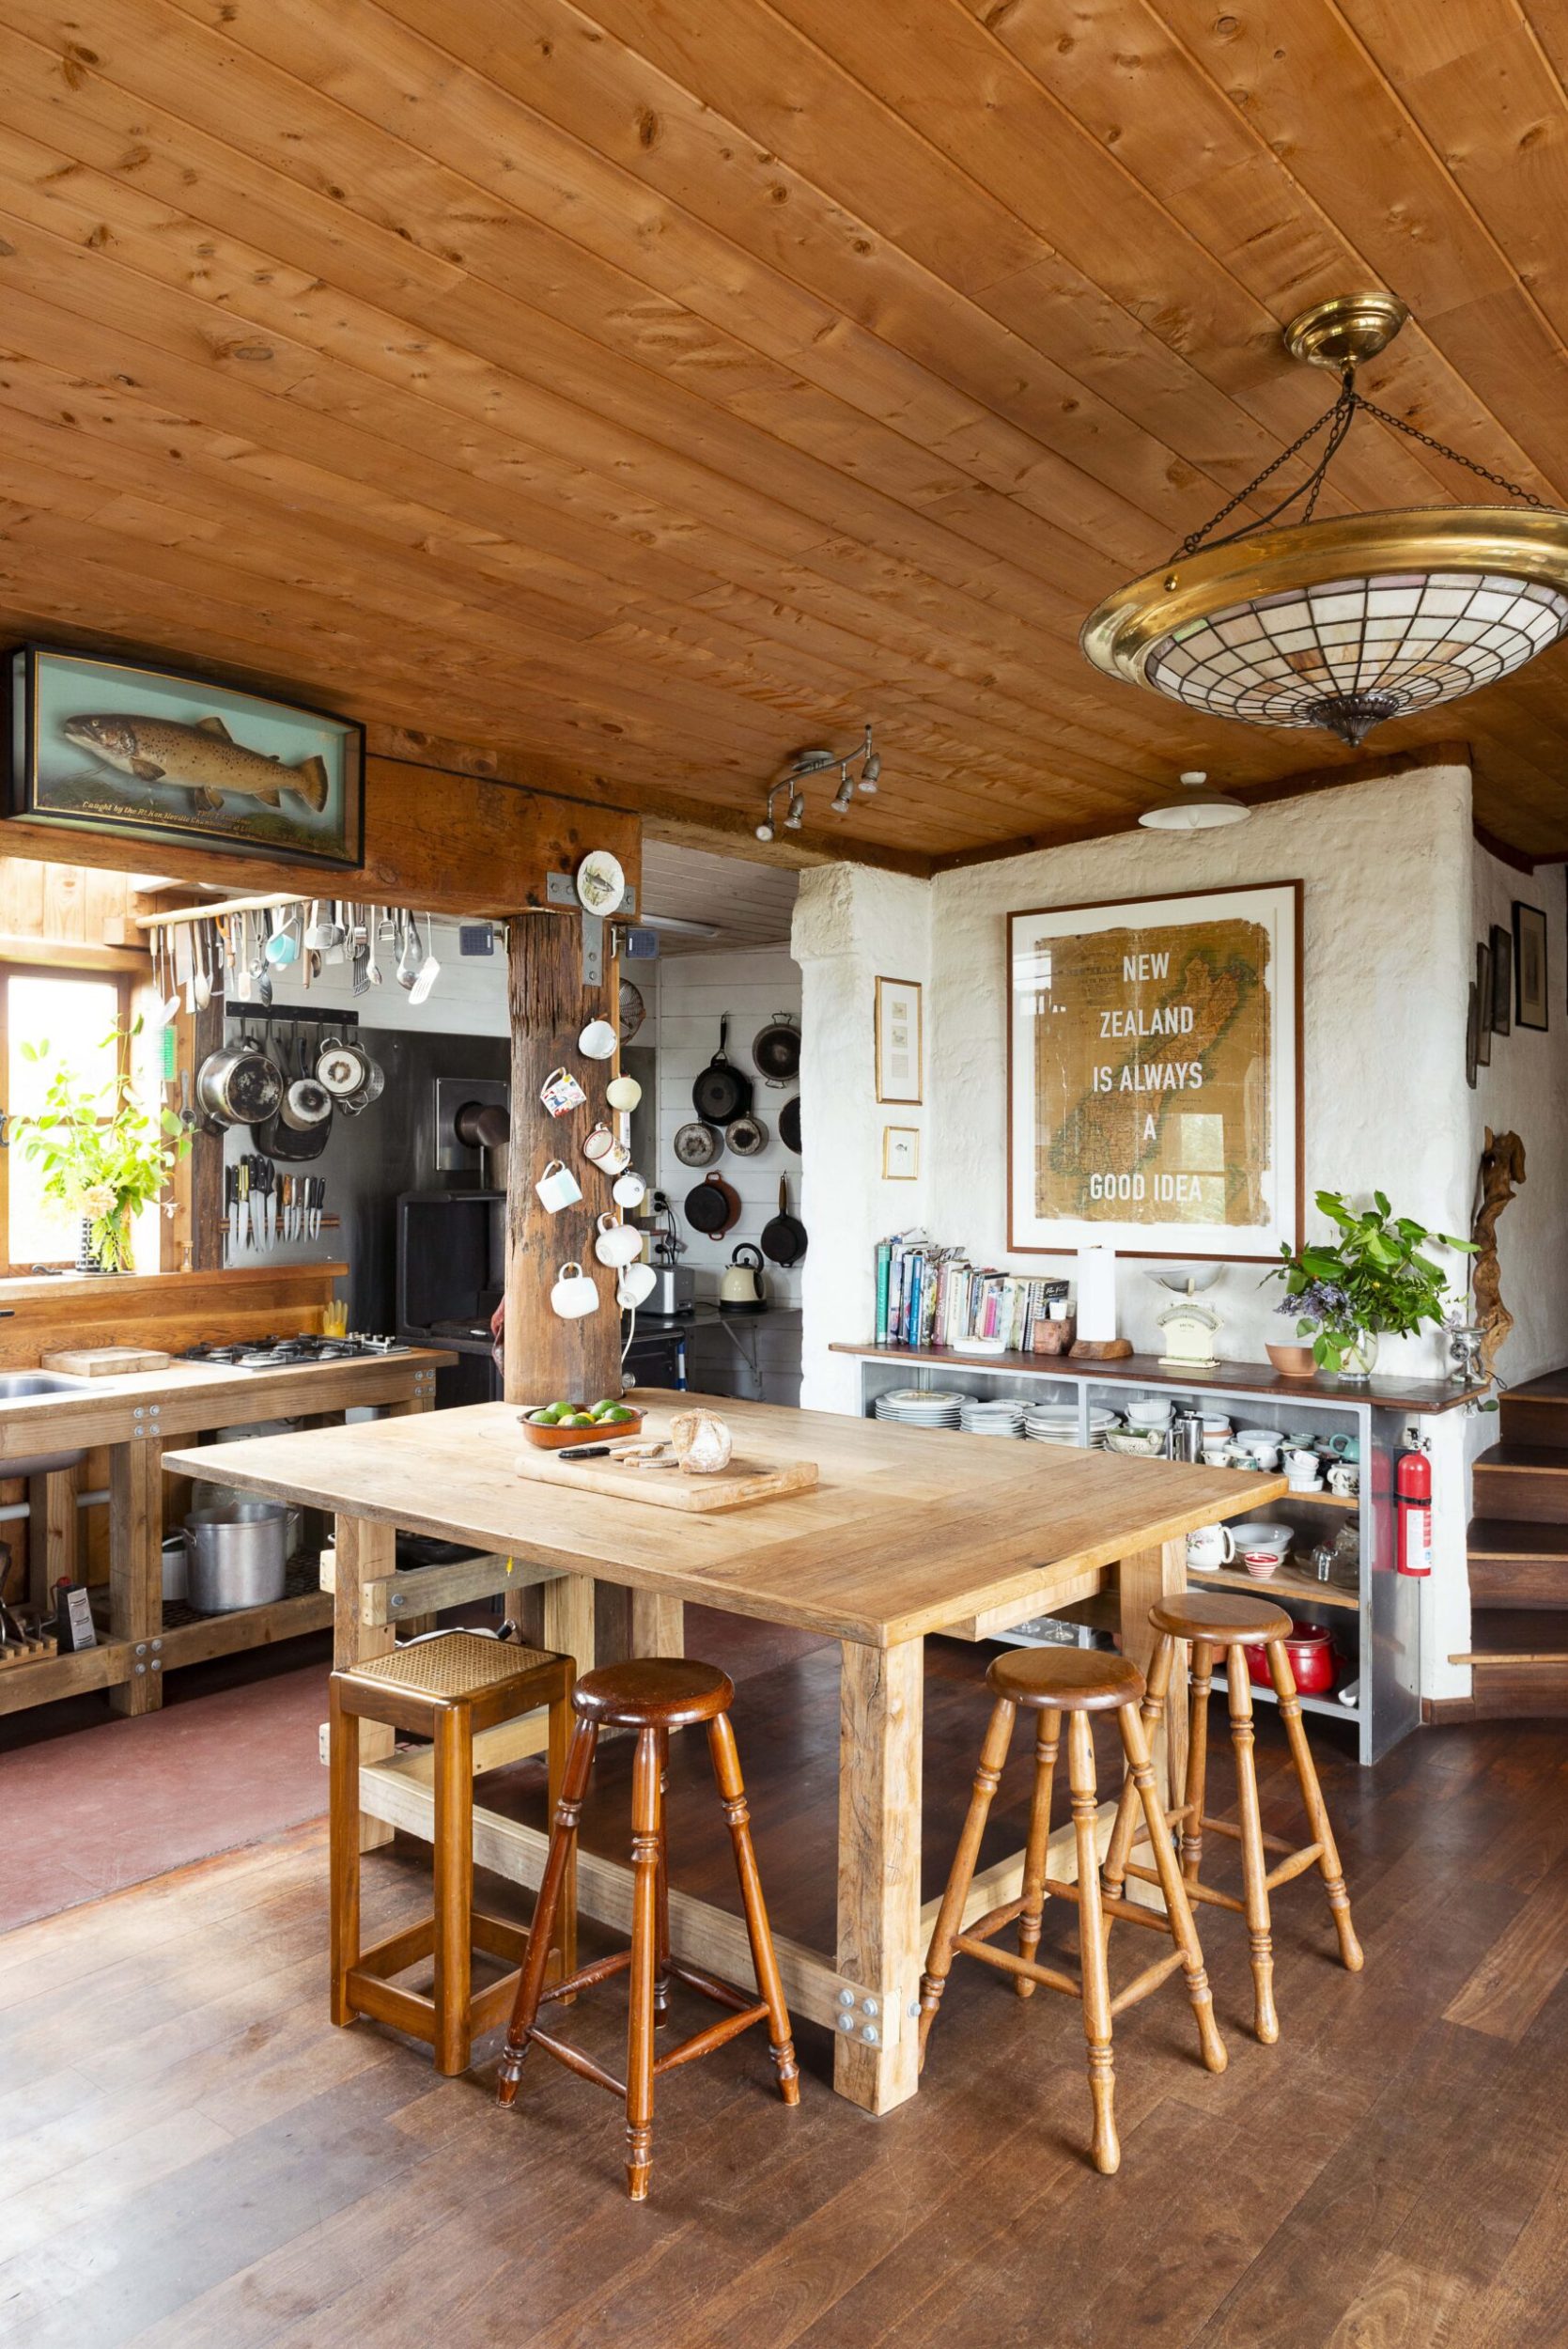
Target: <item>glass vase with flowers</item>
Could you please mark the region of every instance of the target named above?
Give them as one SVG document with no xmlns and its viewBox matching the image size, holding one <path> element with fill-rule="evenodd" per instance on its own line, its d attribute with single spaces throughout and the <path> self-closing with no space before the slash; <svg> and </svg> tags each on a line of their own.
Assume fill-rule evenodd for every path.
<svg viewBox="0 0 1568 2349">
<path fill-rule="evenodd" d="M 161 1196 L 191 1143 L 179 1118 L 165 1108 L 150 1112 L 137 1100 L 121 1047 L 137 1032 L 134 1028 L 107 1039 L 116 1046 L 116 1073 L 101 1084 L 85 1084 L 63 1060 L 50 1070 L 40 1111 L 15 1122 L 25 1156 L 41 1169 L 43 1193 L 83 1219 L 85 1246 L 80 1269 L 119 1273 L 132 1269 L 131 1223 L 136 1214 Z M 24 1057 L 45 1065 L 52 1059 L 48 1041 L 22 1043 Z"/>
</svg>

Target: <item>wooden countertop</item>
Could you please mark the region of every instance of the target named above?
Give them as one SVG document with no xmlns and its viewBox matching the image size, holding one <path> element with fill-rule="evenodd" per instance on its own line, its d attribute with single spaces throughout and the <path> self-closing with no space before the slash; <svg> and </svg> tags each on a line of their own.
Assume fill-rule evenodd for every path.
<svg viewBox="0 0 1568 2349">
<path fill-rule="evenodd" d="M 958 1433 L 910 1429 L 846 1416 L 713 1398 L 746 1457 L 815 1459 L 821 1472 L 815 1489 L 708 1518 L 521 1479 L 512 1465 L 523 1443 L 515 1405 L 492 1404 L 361 1425 L 240 1441 L 224 1446 L 223 1481 L 239 1488 L 469 1543 L 547 1565 L 883 1648 L 1024 1601 L 1064 1570 L 1097 1567 L 1182 1536 L 1202 1523 L 1249 1513 L 1286 1494 L 1283 1477 L 1051 1447 L 979 1443 Z M 667 1394 L 648 1398 L 652 1432 L 698 1398 Z M 170 1472 L 210 1470 L 210 1454 L 167 1453 Z"/>
<path fill-rule="evenodd" d="M 958 1349 L 833 1342 L 829 1350 L 865 1359 L 896 1361 L 1006 1375 L 1025 1374 L 1098 1383 L 1127 1382 L 1210 1392 L 1274 1396 L 1281 1399 L 1401 1409 L 1420 1415 L 1437 1415 L 1485 1396 L 1486 1387 L 1467 1388 L 1445 1381 L 1374 1377 L 1368 1386 L 1351 1386 L 1327 1377 L 1300 1379 L 1282 1378 L 1268 1363 L 1224 1361 L 1208 1371 L 1172 1367 L 1157 1357 L 1135 1355 L 1106 1361 L 1089 1361 L 1032 1353 L 969 1354 Z"/>
</svg>

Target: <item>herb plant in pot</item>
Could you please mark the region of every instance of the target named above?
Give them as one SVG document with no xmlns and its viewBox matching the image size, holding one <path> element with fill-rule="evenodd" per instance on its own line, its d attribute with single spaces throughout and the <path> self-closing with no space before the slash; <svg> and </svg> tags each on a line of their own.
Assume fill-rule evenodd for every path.
<svg viewBox="0 0 1568 2349">
<path fill-rule="evenodd" d="M 103 1085 L 86 1085 L 63 1061 L 49 1077 L 41 1111 L 16 1123 L 26 1157 L 43 1169 L 43 1193 L 83 1219 L 83 1241 L 78 1269 L 118 1273 L 132 1269 L 130 1227 L 133 1217 L 161 1194 L 191 1143 L 179 1117 L 164 1108 L 151 1113 L 139 1104 L 123 1066 Z M 38 1063 L 51 1059 L 48 1042 L 23 1043 L 23 1054 Z"/>
<path fill-rule="evenodd" d="M 1284 1281 L 1286 1295 L 1278 1311 L 1296 1315 L 1296 1338 L 1316 1368 L 1337 1376 L 1344 1384 L 1366 1385 L 1373 1374 L 1382 1335 L 1415 1335 L 1426 1323 L 1441 1327 L 1449 1293 L 1445 1272 L 1422 1251 L 1435 1247 L 1473 1253 L 1471 1242 L 1427 1229 L 1414 1219 L 1394 1216 L 1387 1196 L 1378 1190 L 1370 1207 L 1358 1211 L 1343 1194 L 1325 1190 L 1316 1194 L 1316 1207 L 1336 1227 L 1333 1237 L 1293 1251 L 1281 1248 L 1281 1262 L 1266 1278 Z M 1267 1351 L 1283 1376 L 1302 1375 L 1278 1359 L 1290 1349 L 1270 1345 Z"/>
</svg>

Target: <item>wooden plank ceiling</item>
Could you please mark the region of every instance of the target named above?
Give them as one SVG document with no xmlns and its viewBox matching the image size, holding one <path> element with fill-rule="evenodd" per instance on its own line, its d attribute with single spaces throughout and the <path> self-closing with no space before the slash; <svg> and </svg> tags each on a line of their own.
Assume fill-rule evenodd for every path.
<svg viewBox="0 0 1568 2349">
<path fill-rule="evenodd" d="M 1091 673 L 1075 648 L 1080 617 L 1118 579 L 1154 565 L 1319 412 L 1332 385 L 1281 359 L 1278 327 L 1306 303 L 1366 282 L 1394 288 L 1417 319 L 1368 381 L 1388 405 L 1552 500 L 1567 499 L 1568 14 L 1546 0 L 0 0 L 0 623 L 9 634 L 130 644 L 301 689 L 379 724 L 447 736 L 659 815 L 675 837 L 749 833 L 765 782 L 797 745 L 849 746 L 873 716 L 885 760 L 882 794 L 835 820 L 819 790 L 799 846 L 911 863 L 1121 827 L 1193 763 L 1234 786 L 1351 763 L 1322 738 L 1205 723 Z M 1473 748 L 1481 821 L 1524 851 L 1568 851 L 1560 743 L 1568 712 L 1568 649 L 1470 700 L 1374 736 L 1378 754 L 1463 735 Z M 1340 508 L 1484 496 L 1452 466 L 1362 423 L 1337 470 Z"/>
</svg>

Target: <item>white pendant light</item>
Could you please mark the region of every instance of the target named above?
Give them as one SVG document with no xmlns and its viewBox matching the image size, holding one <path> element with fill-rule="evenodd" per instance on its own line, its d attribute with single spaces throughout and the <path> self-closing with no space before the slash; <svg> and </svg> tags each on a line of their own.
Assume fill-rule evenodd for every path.
<svg viewBox="0 0 1568 2349">
<path fill-rule="evenodd" d="M 1179 778 L 1186 789 L 1181 799 L 1146 809 L 1139 817 L 1139 823 L 1145 828 L 1167 831 L 1190 832 L 1231 825 L 1246 819 L 1251 812 L 1244 803 L 1219 793 L 1202 788 L 1207 779 L 1204 770 L 1188 770 Z"/>
</svg>

